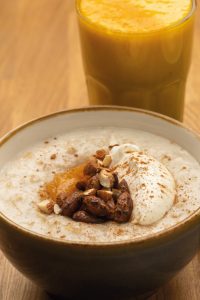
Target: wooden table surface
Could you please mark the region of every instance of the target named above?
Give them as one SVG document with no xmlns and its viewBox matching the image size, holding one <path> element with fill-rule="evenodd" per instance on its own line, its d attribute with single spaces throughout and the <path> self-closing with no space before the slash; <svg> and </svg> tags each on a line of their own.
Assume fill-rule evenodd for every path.
<svg viewBox="0 0 200 300">
<path fill-rule="evenodd" d="M 0 134 L 2 135 L 16 126 L 33 118 L 59 110 L 87 105 L 87 94 L 81 62 L 80 50 L 74 5 L 74 0 L 0 0 L 0 127 Z M 0 252 L 0 300 L 40 300 L 49 299 L 47 295 L 13 268 Z M 155 296 L 150 300 L 200 300 L 200 255 L 197 255 L 187 267 Z M 200 110 L 200 10 L 198 8 L 192 65 L 187 86 L 186 99 L 185 123 L 194 129 L 200 132 L 200 124 L 199 120 Z"/>
</svg>

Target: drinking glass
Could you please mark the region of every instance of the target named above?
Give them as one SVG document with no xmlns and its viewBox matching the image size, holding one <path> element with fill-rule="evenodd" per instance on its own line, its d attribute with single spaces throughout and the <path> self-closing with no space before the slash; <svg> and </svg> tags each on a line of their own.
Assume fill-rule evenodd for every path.
<svg viewBox="0 0 200 300">
<path fill-rule="evenodd" d="M 122 32 L 114 30 L 107 30 L 93 23 L 84 16 L 81 12 L 80 6 L 81 0 L 77 0 L 76 5 L 78 18 L 83 61 L 90 104 L 98 105 L 107 104 L 130 106 L 151 110 L 161 113 L 182 121 L 183 117 L 185 89 L 187 77 L 191 60 L 191 56 L 196 2 L 192 0 L 192 8 L 188 15 L 177 23 L 161 29 L 153 31 L 141 33 L 133 32 Z"/>
</svg>

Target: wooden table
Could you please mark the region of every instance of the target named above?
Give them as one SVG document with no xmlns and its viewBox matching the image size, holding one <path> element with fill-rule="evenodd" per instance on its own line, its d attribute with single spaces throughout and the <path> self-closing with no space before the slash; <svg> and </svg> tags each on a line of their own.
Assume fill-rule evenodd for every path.
<svg viewBox="0 0 200 300">
<path fill-rule="evenodd" d="M 2 135 L 16 126 L 33 118 L 56 111 L 64 109 L 86 105 L 87 101 L 86 90 L 81 62 L 80 51 L 74 7 L 74 0 L 0 0 L 0 121 L 0 134 Z M 40 300 L 49 299 L 47 295 L 13 268 L 0 252 L 0 300 Z M 197 255 L 189 265 L 174 279 L 168 284 L 155 296 L 150 300 L 196 300 L 200 299 L 200 255 Z M 199 115 L 200 111 L 200 8 L 198 12 L 192 65 L 187 87 L 186 100 L 185 123 L 194 129 L 200 131 Z"/>
</svg>

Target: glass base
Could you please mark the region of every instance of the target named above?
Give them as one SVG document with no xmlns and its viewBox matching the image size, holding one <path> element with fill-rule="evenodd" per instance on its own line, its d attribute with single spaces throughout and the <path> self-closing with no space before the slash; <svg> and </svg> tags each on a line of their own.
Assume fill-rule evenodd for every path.
<svg viewBox="0 0 200 300">
<path fill-rule="evenodd" d="M 89 99 L 91 105 L 117 105 L 133 107 L 140 108 L 160 113 L 181 121 L 183 120 L 184 104 L 185 84 L 185 80 L 174 82 L 168 84 L 164 84 L 152 87 L 145 87 L 141 88 L 135 87 L 131 88 L 119 86 L 114 88 L 113 86 L 109 86 L 90 76 L 87 76 L 87 83 Z"/>
</svg>

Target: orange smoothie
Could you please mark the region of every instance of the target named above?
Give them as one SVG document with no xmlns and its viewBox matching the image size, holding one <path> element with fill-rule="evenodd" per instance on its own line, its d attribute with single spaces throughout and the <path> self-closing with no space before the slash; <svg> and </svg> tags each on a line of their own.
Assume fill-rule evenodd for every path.
<svg viewBox="0 0 200 300">
<path fill-rule="evenodd" d="M 83 59 L 90 102 L 92 104 L 110 104 L 132 106 L 157 111 L 182 121 L 183 116 L 185 87 L 190 63 L 192 44 L 195 5 L 195 1 L 190 0 L 83 0 L 78 0 L 77 4 Z"/>
</svg>

